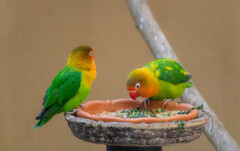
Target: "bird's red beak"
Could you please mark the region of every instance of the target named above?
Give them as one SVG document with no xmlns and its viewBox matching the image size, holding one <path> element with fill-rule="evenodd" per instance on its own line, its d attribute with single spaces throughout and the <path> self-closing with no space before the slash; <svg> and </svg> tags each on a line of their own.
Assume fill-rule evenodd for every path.
<svg viewBox="0 0 240 151">
<path fill-rule="evenodd" d="M 129 91 L 129 94 L 132 99 L 136 100 L 136 98 L 140 96 L 136 91 Z"/>
</svg>

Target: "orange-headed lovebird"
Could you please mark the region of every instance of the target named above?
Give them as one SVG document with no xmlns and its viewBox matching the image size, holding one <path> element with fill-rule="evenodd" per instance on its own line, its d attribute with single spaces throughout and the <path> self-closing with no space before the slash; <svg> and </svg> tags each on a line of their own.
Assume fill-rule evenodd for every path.
<svg viewBox="0 0 240 151">
<path fill-rule="evenodd" d="M 135 99 L 140 96 L 144 98 L 148 98 L 148 100 L 156 100 L 173 99 L 178 97 L 184 92 L 185 88 L 193 87 L 192 86 L 192 82 L 189 82 L 191 75 L 186 72 L 181 65 L 172 59 L 166 58 L 162 58 L 150 62 L 145 65 L 141 68 L 135 69 L 129 74 L 127 81 L 127 89 L 131 98 Z"/>
</svg>

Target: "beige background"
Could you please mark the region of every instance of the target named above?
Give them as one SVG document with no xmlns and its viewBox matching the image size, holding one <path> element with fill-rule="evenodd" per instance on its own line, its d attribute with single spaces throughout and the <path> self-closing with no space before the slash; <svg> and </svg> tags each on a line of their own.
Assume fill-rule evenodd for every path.
<svg viewBox="0 0 240 151">
<path fill-rule="evenodd" d="M 62 114 L 54 117 L 48 124 L 36 131 L 32 128 L 36 124 L 35 117 L 40 111 L 42 100 L 46 89 L 56 74 L 65 66 L 68 54 L 73 47 L 83 44 L 88 44 L 94 48 L 98 74 L 87 101 L 95 99 L 111 99 L 128 97 L 125 87 L 126 77 L 131 70 L 144 64 L 154 59 L 143 39 L 135 27 L 124 0 L 43 0 L 39 1 L 25 0 L 0 0 L 0 101 L 0 117 L 1 121 L 0 128 L 0 151 L 29 151 L 56 150 L 60 151 L 75 150 L 104 151 L 106 146 L 92 144 L 78 140 L 72 135 Z M 186 0 L 182 1 L 176 0 L 169 1 L 163 0 L 156 1 L 149 0 L 149 4 L 161 28 L 186 69 L 191 73 L 196 86 L 236 141 L 240 143 L 239 119 L 240 113 L 239 109 L 240 105 L 239 97 L 240 71 L 240 46 L 239 42 L 240 38 L 240 0 L 225 0 Z M 164 151 L 196 150 L 215 150 L 203 134 L 199 139 L 191 143 L 164 147 Z"/>
</svg>

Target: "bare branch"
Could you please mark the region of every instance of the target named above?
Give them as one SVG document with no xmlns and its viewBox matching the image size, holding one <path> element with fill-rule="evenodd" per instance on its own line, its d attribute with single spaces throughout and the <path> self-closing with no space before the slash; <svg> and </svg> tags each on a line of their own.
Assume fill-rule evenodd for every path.
<svg viewBox="0 0 240 151">
<path fill-rule="evenodd" d="M 179 62 L 179 61 L 176 55 L 168 42 L 165 37 L 154 18 L 148 5 L 147 6 L 146 0 L 127 0 L 127 3 L 137 28 L 138 28 L 146 42 L 150 48 L 153 54 L 157 58 L 171 58 Z M 239 150 L 239 146 L 235 141 L 230 135 L 216 115 L 211 109 L 195 87 L 188 89 L 187 88 L 182 96 L 183 101 L 196 106 L 203 104 L 204 110 L 212 115 L 214 128 L 211 133 L 211 128 L 212 122 L 210 121 L 205 127 L 205 133 L 210 141 L 218 151 L 235 151 Z"/>
</svg>

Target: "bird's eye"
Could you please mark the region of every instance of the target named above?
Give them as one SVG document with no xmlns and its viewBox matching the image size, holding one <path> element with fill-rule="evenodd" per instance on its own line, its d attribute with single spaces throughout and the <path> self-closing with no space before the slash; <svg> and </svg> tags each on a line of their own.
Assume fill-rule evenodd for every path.
<svg viewBox="0 0 240 151">
<path fill-rule="evenodd" d="M 91 52 L 90 50 L 89 55 L 92 56 L 93 54 L 92 50 Z"/>
<path fill-rule="evenodd" d="M 137 89 L 140 87 L 140 83 L 137 83 L 135 86 L 136 90 Z"/>
</svg>

